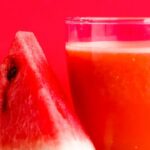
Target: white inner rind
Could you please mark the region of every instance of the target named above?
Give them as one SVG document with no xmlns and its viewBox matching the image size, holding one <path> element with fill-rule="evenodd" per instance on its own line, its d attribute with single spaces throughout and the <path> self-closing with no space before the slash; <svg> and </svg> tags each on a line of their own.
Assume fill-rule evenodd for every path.
<svg viewBox="0 0 150 150">
<path fill-rule="evenodd" d="M 0 146 L 0 150 L 94 150 L 93 145 L 89 143 L 90 142 L 86 140 L 82 140 L 70 138 L 66 139 L 63 137 L 62 136 L 62 141 L 58 143 L 54 141 L 55 142 L 49 141 L 40 141 L 42 140 L 35 142 L 37 143 L 28 144 L 30 143 L 21 143 L 23 144 L 19 147 L 14 148 L 9 145 L 10 146 L 6 147 L 1 148 Z"/>
<path fill-rule="evenodd" d="M 66 50 L 71 51 L 76 51 L 87 52 L 85 51 L 94 52 L 98 52 L 115 53 L 150 53 L 150 41 L 118 41 L 99 41 L 95 42 L 68 42 L 66 45 Z"/>
</svg>

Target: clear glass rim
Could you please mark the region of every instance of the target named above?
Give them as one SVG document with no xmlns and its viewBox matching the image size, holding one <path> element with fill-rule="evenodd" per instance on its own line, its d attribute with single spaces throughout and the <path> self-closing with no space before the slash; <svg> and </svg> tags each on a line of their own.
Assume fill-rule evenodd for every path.
<svg viewBox="0 0 150 150">
<path fill-rule="evenodd" d="M 67 17 L 65 21 L 66 24 L 150 24 L 150 17 Z"/>
</svg>

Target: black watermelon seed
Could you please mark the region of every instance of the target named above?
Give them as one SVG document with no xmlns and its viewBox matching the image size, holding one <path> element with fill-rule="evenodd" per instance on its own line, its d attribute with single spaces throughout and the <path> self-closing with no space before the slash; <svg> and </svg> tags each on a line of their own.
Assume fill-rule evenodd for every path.
<svg viewBox="0 0 150 150">
<path fill-rule="evenodd" d="M 11 67 L 8 71 L 7 76 L 8 81 L 10 81 L 14 78 L 16 77 L 18 70 L 16 66 Z"/>
</svg>

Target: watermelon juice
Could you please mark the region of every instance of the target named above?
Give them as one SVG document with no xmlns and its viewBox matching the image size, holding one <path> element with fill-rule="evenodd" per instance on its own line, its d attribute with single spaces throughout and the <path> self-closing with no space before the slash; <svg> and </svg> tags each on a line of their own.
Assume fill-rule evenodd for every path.
<svg viewBox="0 0 150 150">
<path fill-rule="evenodd" d="M 66 47 L 69 70 L 70 80 L 76 110 L 82 122 L 94 143 L 97 150 L 150 150 L 150 41 L 140 42 L 121 42 L 89 42 L 68 43 Z"/>
</svg>

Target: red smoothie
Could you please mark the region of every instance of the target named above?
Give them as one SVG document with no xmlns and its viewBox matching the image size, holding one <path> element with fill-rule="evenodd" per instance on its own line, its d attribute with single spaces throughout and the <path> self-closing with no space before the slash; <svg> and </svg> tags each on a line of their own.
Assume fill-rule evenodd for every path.
<svg viewBox="0 0 150 150">
<path fill-rule="evenodd" d="M 150 150 L 150 41 L 145 42 L 92 42 L 86 43 L 82 42 L 78 43 L 68 43 L 66 47 L 71 87 L 76 110 L 82 122 L 94 143 L 97 150 Z"/>
</svg>

